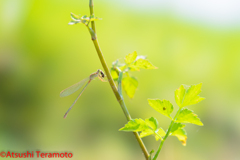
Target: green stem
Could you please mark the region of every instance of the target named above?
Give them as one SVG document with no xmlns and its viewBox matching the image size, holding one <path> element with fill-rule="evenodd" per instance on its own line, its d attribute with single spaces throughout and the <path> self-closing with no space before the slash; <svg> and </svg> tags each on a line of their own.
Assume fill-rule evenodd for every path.
<svg viewBox="0 0 240 160">
<path fill-rule="evenodd" d="M 122 91 L 122 82 L 123 72 L 121 72 L 123 71 L 119 72 L 118 85 L 118 92 L 123 100 Z"/>
<path fill-rule="evenodd" d="M 95 34 L 90 33 L 92 37 L 92 40 L 94 44 L 96 50 L 99 58 L 100 60 L 106 75 L 108 79 L 108 81 L 119 103 L 124 113 L 124 114 L 128 121 L 132 120 L 131 119 L 131 117 L 125 104 L 123 99 L 119 93 L 111 75 L 105 60 L 99 45 L 96 34 L 95 22 L 93 20 L 91 23 L 91 27 Z M 148 160 L 149 154 L 142 140 L 137 132 L 133 132 L 143 152 L 146 159 L 147 160 Z M 90 8 L 90 15 L 92 15 L 94 14 L 93 5 L 93 0 L 90 0 L 89 6 Z"/>
<path fill-rule="evenodd" d="M 93 6 L 94 8 L 93 0 L 89 0 L 90 16 L 93 15 L 94 15 L 94 10 Z M 92 28 L 96 35 L 96 30 L 95 23 L 93 20 L 91 23 Z"/>
<path fill-rule="evenodd" d="M 173 118 L 170 124 L 166 134 L 161 142 L 157 151 L 152 160 L 156 160 L 158 156 L 165 141 L 169 135 L 173 125 L 177 117 L 181 110 L 181 108 L 179 108 L 174 118 L 174 120 Z"/>
</svg>

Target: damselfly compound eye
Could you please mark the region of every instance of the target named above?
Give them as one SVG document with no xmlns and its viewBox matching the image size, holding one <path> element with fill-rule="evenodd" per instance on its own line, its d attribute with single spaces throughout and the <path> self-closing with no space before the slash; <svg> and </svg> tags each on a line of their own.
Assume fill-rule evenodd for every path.
<svg viewBox="0 0 240 160">
<path fill-rule="evenodd" d="M 104 78 L 105 76 L 105 74 L 101 71 L 100 70 L 101 77 Z"/>
</svg>

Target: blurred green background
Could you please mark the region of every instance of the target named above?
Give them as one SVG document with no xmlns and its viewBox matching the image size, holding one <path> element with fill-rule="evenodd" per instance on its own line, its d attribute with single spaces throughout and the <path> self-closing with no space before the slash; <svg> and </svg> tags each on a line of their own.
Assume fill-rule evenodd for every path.
<svg viewBox="0 0 240 160">
<path fill-rule="evenodd" d="M 66 119 L 62 119 L 64 114 L 75 99 L 79 93 L 63 98 L 59 98 L 59 91 L 79 81 L 98 69 L 102 68 L 86 27 L 79 25 L 69 26 L 70 12 L 89 15 L 88 0 L 77 0 L 40 0 L 0 0 L 0 7 L 0 133 L 0 151 L 7 151 L 22 152 L 39 150 L 43 152 L 73 152 L 73 159 L 103 160 L 141 160 L 145 159 L 132 133 L 127 133 L 118 131 L 127 121 L 108 84 L 97 80 L 90 84 Z M 152 116 L 156 117 L 163 128 L 167 129 L 170 122 L 168 118 L 156 112 L 148 105 L 147 98 L 169 99 L 177 109 L 174 100 L 174 91 L 182 84 L 194 84 L 203 83 L 201 96 L 207 98 L 200 103 L 191 107 L 201 119 L 205 126 L 201 127 L 189 124 L 186 128 L 188 135 L 187 146 L 183 147 L 176 137 L 169 137 L 162 149 L 159 159 L 166 160 L 210 160 L 214 159 L 223 160 L 240 160 L 240 129 L 239 125 L 240 119 L 240 93 L 240 16 L 239 1 L 188 1 L 184 0 L 176 1 L 159 1 L 155 0 L 145 1 L 130 1 L 103 0 L 95 2 L 95 15 L 104 19 L 97 22 L 97 32 L 100 45 L 109 66 L 117 59 L 123 60 L 124 56 L 135 51 L 140 55 L 147 55 L 149 60 L 159 69 L 155 70 L 143 70 L 132 74 L 138 78 L 139 86 L 134 99 L 130 99 L 125 95 L 125 101 L 133 118 L 148 118 Z M 154 137 L 145 137 L 144 141 L 149 150 L 156 150 L 160 142 L 155 142 Z"/>
</svg>

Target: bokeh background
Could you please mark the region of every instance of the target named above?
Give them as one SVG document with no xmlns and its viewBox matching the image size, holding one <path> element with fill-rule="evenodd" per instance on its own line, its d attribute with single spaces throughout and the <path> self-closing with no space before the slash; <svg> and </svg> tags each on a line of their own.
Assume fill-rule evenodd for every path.
<svg viewBox="0 0 240 160">
<path fill-rule="evenodd" d="M 43 152 L 73 152 L 73 159 L 96 160 L 143 160 L 144 157 L 132 133 L 127 133 L 118 131 L 126 122 L 124 115 L 113 94 L 109 84 L 96 80 L 88 87 L 66 119 L 63 119 L 63 115 L 75 99 L 79 93 L 63 98 L 59 98 L 59 91 L 79 81 L 98 69 L 102 68 L 86 27 L 79 25 L 69 26 L 70 12 L 89 15 L 88 0 L 30 0 L 0 0 L 0 147 L 0 151 L 7 151 L 22 152 L 39 150 Z M 97 22 L 97 32 L 100 45 L 109 66 L 117 59 L 123 61 L 124 56 L 135 51 L 140 55 L 146 55 L 153 64 L 159 68 L 155 70 L 144 70 L 132 73 L 140 82 L 134 99 L 130 99 L 125 95 L 125 101 L 133 118 L 148 118 L 152 116 L 156 117 L 163 128 L 167 129 L 170 122 L 168 118 L 154 111 L 147 103 L 147 98 L 168 99 L 177 107 L 174 101 L 174 91 L 182 84 L 194 84 L 203 83 L 201 96 L 207 98 L 200 103 L 191 107 L 201 119 L 205 126 L 201 127 L 189 124 L 186 128 L 188 135 L 187 146 L 183 147 L 176 137 L 169 137 L 162 149 L 159 159 L 166 160 L 210 160 L 214 159 L 223 160 L 240 160 L 240 129 L 239 125 L 240 119 L 240 91 L 240 2 L 233 0 L 197 0 L 193 1 L 183 0 L 174 1 L 162 0 L 121 0 L 95 0 L 95 15 L 104 19 Z M 160 142 L 155 142 L 154 137 L 145 137 L 144 141 L 149 150 L 156 150 Z"/>
</svg>

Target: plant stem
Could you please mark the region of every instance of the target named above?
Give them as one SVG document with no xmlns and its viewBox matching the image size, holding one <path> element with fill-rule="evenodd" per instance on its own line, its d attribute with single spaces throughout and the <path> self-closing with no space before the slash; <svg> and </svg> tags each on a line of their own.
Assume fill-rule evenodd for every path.
<svg viewBox="0 0 240 160">
<path fill-rule="evenodd" d="M 176 120 L 177 117 L 181 110 L 181 108 L 179 108 L 174 118 L 171 122 L 168 129 L 166 134 L 161 142 L 157 151 L 152 160 L 156 160 L 158 156 L 165 141 L 169 135 L 175 120 Z"/>
<path fill-rule="evenodd" d="M 119 103 L 124 113 L 124 114 L 128 121 L 132 120 L 131 119 L 131 117 L 125 104 L 123 99 L 119 93 L 111 75 L 105 60 L 101 50 L 97 39 L 96 32 L 95 22 L 93 20 L 91 23 L 92 30 L 93 30 L 95 34 L 94 35 L 96 36 L 92 36 L 92 40 L 94 44 L 96 50 L 102 65 L 106 75 L 108 79 L 108 81 Z M 137 132 L 133 132 L 143 152 L 146 159 L 147 160 L 148 160 L 149 155 L 150 156 L 142 140 Z M 90 0 L 89 2 L 90 11 L 90 15 L 92 15 L 94 14 L 93 5 L 93 0 Z"/>
<path fill-rule="evenodd" d="M 89 1 L 90 15 L 94 15 L 94 11 L 93 6 L 94 8 L 93 0 L 89 0 Z M 96 30 L 95 23 L 93 20 L 91 23 L 92 28 L 96 35 Z"/>
</svg>

